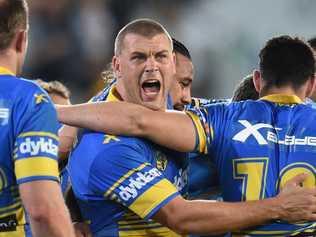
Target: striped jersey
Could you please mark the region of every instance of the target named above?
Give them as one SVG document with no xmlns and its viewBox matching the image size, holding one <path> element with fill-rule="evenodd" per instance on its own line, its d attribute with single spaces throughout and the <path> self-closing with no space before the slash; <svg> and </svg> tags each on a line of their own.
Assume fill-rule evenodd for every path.
<svg viewBox="0 0 316 237">
<path fill-rule="evenodd" d="M 0 68 L 0 162 L 0 236 L 15 237 L 31 236 L 30 228 L 27 219 L 18 190 L 18 185 L 28 182 L 39 180 L 53 180 L 58 181 L 58 167 L 57 163 L 58 143 L 57 130 L 58 126 L 56 112 L 47 94 L 34 83 L 28 80 L 16 77 L 8 70 L 4 68 Z"/>
<path fill-rule="evenodd" d="M 211 155 L 219 175 L 219 181 L 222 188 L 222 196 L 225 201 L 240 201 L 257 200 L 276 196 L 280 191 L 282 187 L 289 179 L 302 172 L 310 174 L 304 183 L 305 187 L 315 187 L 316 181 L 316 110 L 311 106 L 304 103 L 296 96 L 280 95 L 276 94 L 264 97 L 256 102 L 251 100 L 235 103 L 210 105 L 203 108 L 188 112 L 194 123 L 198 132 L 198 140 L 196 150 Z M 290 236 L 304 232 L 308 233 L 316 229 L 316 223 L 307 222 L 303 223 L 288 223 L 281 221 L 271 223 L 242 231 L 235 236 Z"/>
<path fill-rule="evenodd" d="M 72 154 L 68 165 L 68 169 L 74 193 L 77 199 L 82 215 L 86 222 L 90 223 L 90 228 L 94 237 L 149 236 L 180 236 L 150 218 L 162 207 L 179 195 L 185 195 L 187 191 L 187 155 L 159 147 L 143 139 L 119 136 L 85 130 Z M 114 85 L 100 93 L 95 101 L 101 100 L 112 101 L 118 100 L 118 96 Z"/>
</svg>

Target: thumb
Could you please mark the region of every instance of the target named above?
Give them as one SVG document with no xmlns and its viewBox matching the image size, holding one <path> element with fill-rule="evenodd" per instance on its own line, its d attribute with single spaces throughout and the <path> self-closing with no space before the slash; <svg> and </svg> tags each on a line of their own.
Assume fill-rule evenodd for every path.
<svg viewBox="0 0 316 237">
<path fill-rule="evenodd" d="M 289 186 L 287 185 L 294 186 L 301 186 L 301 184 L 305 181 L 308 176 L 306 173 L 303 173 L 299 174 L 292 178 L 284 184 L 286 185 L 284 186 Z"/>
</svg>

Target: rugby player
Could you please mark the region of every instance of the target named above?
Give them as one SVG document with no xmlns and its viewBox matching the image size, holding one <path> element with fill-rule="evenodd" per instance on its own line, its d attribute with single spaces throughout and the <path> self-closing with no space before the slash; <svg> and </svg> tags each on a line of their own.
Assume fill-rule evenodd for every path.
<svg viewBox="0 0 316 237">
<path fill-rule="evenodd" d="M 295 76 L 304 78 L 297 87 L 286 81 L 280 88 L 272 83 L 265 76 L 261 77 L 261 73 L 257 70 L 254 74 L 256 89 L 260 91 L 262 100 L 209 106 L 203 109 L 187 113 L 153 111 L 138 105 L 120 102 L 98 103 L 67 107 L 59 107 L 59 117 L 62 122 L 77 126 L 89 127 L 95 130 L 105 130 L 110 133 L 119 134 L 119 133 L 143 136 L 168 147 L 183 151 L 212 152 L 215 157 L 217 167 L 221 168 L 220 179 L 222 187 L 228 187 L 224 192 L 224 197 L 228 202 L 186 201 L 178 195 L 157 211 L 153 218 L 159 222 L 181 233 L 195 233 L 202 234 L 232 231 L 274 220 L 284 219 L 291 222 L 299 220 L 316 220 L 315 205 L 314 171 L 299 165 L 297 169 L 282 162 L 283 167 L 289 168 L 280 173 L 272 173 L 277 179 L 266 180 L 271 168 L 268 164 L 275 165 L 275 160 L 267 161 L 277 151 L 283 151 L 277 156 L 283 156 L 289 154 L 278 147 L 284 145 L 286 149 L 288 145 L 283 139 L 270 141 L 276 136 L 265 138 L 257 135 L 257 128 L 272 129 L 272 132 L 279 131 L 279 126 L 289 126 L 282 124 L 274 124 L 269 115 L 269 110 L 280 110 L 304 108 L 309 109 L 303 104 L 298 103 L 312 90 L 313 85 L 314 59 L 309 52 L 310 48 L 300 41 L 295 40 L 288 37 L 282 37 L 268 41 L 268 46 L 277 42 L 277 48 L 288 42 L 293 47 L 302 47 L 304 57 L 297 57 L 304 62 L 308 58 L 309 73 Z M 305 223 L 299 225 L 275 222 L 270 230 L 263 229 L 264 234 L 270 234 L 275 231 L 275 226 L 280 227 L 282 234 L 314 229 L 315 223 Z M 289 185 L 290 193 L 296 192 L 293 196 L 289 195 L 290 201 L 283 200 L 287 191 L 280 192 L 285 182 L 294 176 L 311 188 L 304 188 L 299 185 Z M 301 150 L 300 141 L 302 135 L 313 141 L 312 135 L 298 134 L 297 139 L 290 136 L 301 153 L 303 159 L 313 155 L 312 150 Z M 253 116 L 263 116 L 256 118 L 267 123 L 262 128 L 252 124 Z M 245 132 L 247 136 L 233 140 L 237 134 L 248 128 Z M 284 70 L 282 79 L 287 78 L 289 67 L 280 67 Z M 308 123 L 310 127 L 309 132 L 313 135 L 313 126 Z M 274 93 L 286 93 L 278 97 Z M 264 141 L 271 146 L 258 143 Z M 284 206 L 292 204 L 290 210 Z M 314 161 L 307 160 L 312 163 L 311 167 L 315 166 Z M 257 152 L 261 153 L 261 157 L 256 157 Z M 296 116 L 303 116 L 303 113 L 297 113 Z M 251 176 L 250 182 L 247 178 L 247 174 Z M 294 60 L 297 55 L 287 60 Z M 285 46 L 286 50 L 294 51 Z M 304 172 L 308 174 L 302 175 L 297 175 Z M 273 94 L 268 97 L 263 97 L 268 94 Z M 228 168 L 234 164 L 234 169 Z M 280 208 L 286 212 L 280 213 Z M 311 109 L 310 114 L 315 114 Z M 249 142 L 245 143 L 249 136 Z M 254 107 L 259 110 L 253 111 Z M 235 203 L 237 201 L 248 201 Z M 259 111 L 263 109 L 265 113 Z"/>
<path fill-rule="evenodd" d="M 194 79 L 194 67 L 190 53 L 186 46 L 181 42 L 173 38 L 173 49 L 176 59 L 176 73 L 170 89 L 171 104 L 175 110 L 182 111 L 186 108 L 195 108 L 200 106 L 206 102 L 209 103 L 214 103 L 218 101 L 191 97 L 191 90 Z M 206 159 L 203 154 L 194 153 L 190 153 L 189 156 L 188 181 L 189 185 L 188 190 L 189 199 L 218 199 L 219 188 L 215 168 L 210 159 Z"/>
<path fill-rule="evenodd" d="M 57 162 L 58 144 L 57 130 L 58 126 L 56 113 L 47 94 L 34 83 L 18 76 L 21 72 L 27 48 L 28 38 L 28 12 L 26 0 L 0 0 L 0 144 L 0 180 L 0 208 L 1 212 L 0 219 L 0 236 L 17 236 L 21 237 L 25 236 L 70 237 L 75 235 L 63 200 L 58 182 L 58 166 Z"/>
</svg>

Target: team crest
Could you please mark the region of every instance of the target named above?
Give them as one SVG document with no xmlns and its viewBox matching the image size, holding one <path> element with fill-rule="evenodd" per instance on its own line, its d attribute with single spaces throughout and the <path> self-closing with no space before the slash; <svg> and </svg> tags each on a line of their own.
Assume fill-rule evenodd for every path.
<svg viewBox="0 0 316 237">
<path fill-rule="evenodd" d="M 167 158 L 165 154 L 159 151 L 157 151 L 156 154 L 156 165 L 158 170 L 163 171 L 166 169 L 168 161 Z"/>
</svg>

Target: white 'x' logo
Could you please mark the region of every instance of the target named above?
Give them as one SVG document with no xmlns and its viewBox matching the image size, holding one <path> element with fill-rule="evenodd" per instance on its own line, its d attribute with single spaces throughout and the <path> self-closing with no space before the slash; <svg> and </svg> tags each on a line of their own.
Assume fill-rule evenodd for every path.
<svg viewBox="0 0 316 237">
<path fill-rule="evenodd" d="M 244 142 L 246 141 L 248 137 L 252 135 L 257 141 L 260 145 L 264 145 L 268 144 L 266 140 L 264 138 L 259 132 L 258 130 L 262 128 L 273 128 L 273 126 L 269 124 L 260 123 L 253 125 L 246 120 L 241 120 L 237 121 L 240 122 L 245 128 L 234 136 L 233 139 L 234 140 L 242 142 Z"/>
</svg>

